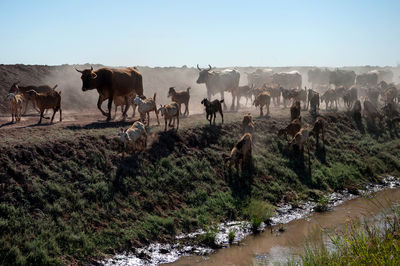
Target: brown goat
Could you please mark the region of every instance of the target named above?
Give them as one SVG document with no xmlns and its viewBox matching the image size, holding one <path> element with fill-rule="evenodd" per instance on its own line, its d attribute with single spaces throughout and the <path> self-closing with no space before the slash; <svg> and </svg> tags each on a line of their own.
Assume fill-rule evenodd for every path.
<svg viewBox="0 0 400 266">
<path fill-rule="evenodd" d="M 291 108 L 290 106 L 290 111 L 291 121 L 295 119 L 300 117 L 301 110 L 301 106 L 300 101 L 296 100 L 297 101 L 293 101 Z"/>
<path fill-rule="evenodd" d="M 308 142 L 310 133 L 310 128 L 308 124 L 306 126 L 300 129 L 292 139 L 290 142 L 290 145 L 296 145 L 298 146 L 301 153 L 305 152 L 304 151 L 304 144 L 305 146 Z"/>
<path fill-rule="evenodd" d="M 190 95 L 189 91 L 191 88 L 192 87 L 188 87 L 186 91 L 180 91 L 176 92 L 174 87 L 171 87 L 169 88 L 168 97 L 171 97 L 172 101 L 177 103 L 179 106 L 179 114 L 182 115 L 181 110 L 181 105 L 184 104 L 185 104 L 185 110 L 183 115 L 185 115 L 189 116 L 189 105 Z"/>
<path fill-rule="evenodd" d="M 318 117 L 314 123 L 314 125 L 312 130 L 312 134 L 316 139 L 316 144 L 318 147 L 319 143 L 319 134 L 323 135 L 322 136 L 323 146 L 325 146 L 325 140 L 324 142 L 325 136 L 325 120 L 320 117 Z"/>
<path fill-rule="evenodd" d="M 252 116 L 249 112 L 248 114 L 243 117 L 242 126 L 242 132 L 243 134 L 248 133 L 253 134 L 254 130 L 254 124 Z"/>
<path fill-rule="evenodd" d="M 238 172 L 239 170 L 239 166 L 240 164 L 240 168 L 243 172 L 244 166 L 251 164 L 252 158 L 252 148 L 253 144 L 252 141 L 252 137 L 250 133 L 245 133 L 241 138 L 235 145 L 231 151 L 230 156 L 225 159 L 226 163 L 228 160 L 230 163 L 230 168 L 234 163 L 237 170 Z"/>
<path fill-rule="evenodd" d="M 260 107 L 260 116 L 263 116 L 263 107 L 266 106 L 267 110 L 267 116 L 268 116 L 270 112 L 269 107 L 270 107 L 271 97 L 269 93 L 270 92 L 265 91 L 257 95 L 253 103 L 254 106 L 255 104 L 255 107 Z"/>
<path fill-rule="evenodd" d="M 161 112 L 161 116 L 164 116 L 165 126 L 165 127 L 164 131 L 168 130 L 167 129 L 167 123 L 169 119 L 169 123 L 168 125 L 171 126 L 172 119 L 173 121 L 173 126 L 175 126 L 175 118 L 177 121 L 177 126 L 176 130 L 180 129 L 179 128 L 179 104 L 175 102 L 172 102 L 172 103 L 162 106 L 161 104 L 159 110 Z"/>
<path fill-rule="evenodd" d="M 19 85 L 19 82 L 15 82 L 11 87 L 9 91 L 11 93 L 15 93 L 17 92 L 22 94 L 24 98 L 25 106 L 23 113 L 24 114 L 25 114 L 27 110 L 28 104 L 31 99 L 28 94 L 28 91 L 33 90 L 37 92 L 38 93 L 46 93 L 53 92 L 57 86 L 56 84 L 52 89 L 50 86 L 46 85 L 35 86 L 31 85 L 27 86 Z M 34 102 L 32 100 L 33 107 L 37 110 Z"/>
<path fill-rule="evenodd" d="M 28 93 L 29 98 L 33 100 L 40 111 L 40 119 L 38 123 L 39 124 L 41 124 L 42 120 L 42 118 L 49 119 L 48 117 L 44 117 L 43 114 L 46 109 L 53 109 L 53 114 L 51 119 L 51 123 L 52 123 L 56 112 L 59 111 L 60 115 L 60 123 L 62 120 L 61 97 L 61 92 L 51 91 L 53 92 L 45 93 L 38 93 L 33 90 L 29 90 Z"/>
<path fill-rule="evenodd" d="M 280 137 L 284 136 L 286 140 L 288 140 L 287 136 L 290 135 L 292 139 L 301 128 L 302 126 L 301 117 L 300 117 L 291 121 L 290 124 L 283 128 L 278 131 L 278 137 Z"/>
</svg>

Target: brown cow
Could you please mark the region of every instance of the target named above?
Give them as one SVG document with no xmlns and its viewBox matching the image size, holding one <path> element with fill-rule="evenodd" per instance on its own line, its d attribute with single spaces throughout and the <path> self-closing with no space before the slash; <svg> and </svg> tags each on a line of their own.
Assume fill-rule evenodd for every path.
<svg viewBox="0 0 400 266">
<path fill-rule="evenodd" d="M 125 109 L 123 113 L 123 117 L 126 118 L 127 114 L 126 114 L 130 106 L 129 96 L 135 94 L 139 96 L 143 96 L 143 87 L 142 76 L 136 68 L 126 68 L 122 69 L 106 68 L 101 68 L 94 71 L 92 66 L 91 69 L 80 70 L 76 69 L 81 74 L 82 84 L 82 91 L 97 89 L 99 96 L 97 105 L 102 114 L 107 117 L 107 121 L 111 121 L 111 109 L 114 96 L 121 96 L 125 97 L 126 105 Z M 102 102 L 108 98 L 108 114 L 101 109 Z"/>
</svg>

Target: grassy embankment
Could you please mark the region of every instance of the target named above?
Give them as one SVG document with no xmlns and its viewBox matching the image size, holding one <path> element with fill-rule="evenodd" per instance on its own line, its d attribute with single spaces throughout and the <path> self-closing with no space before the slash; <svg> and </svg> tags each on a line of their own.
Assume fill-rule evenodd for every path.
<svg viewBox="0 0 400 266">
<path fill-rule="evenodd" d="M 254 165 L 252 172 L 237 173 L 224 165 L 222 154 L 227 154 L 241 135 L 239 123 L 228 123 L 220 127 L 200 126 L 175 132 L 160 133 L 158 137 L 144 153 L 122 159 L 116 154 L 120 144 L 109 133 L 117 131 L 118 123 L 115 129 L 59 128 L 52 132 L 53 136 L 50 141 L 14 143 L 10 138 L 7 145 L 1 145 L 0 170 L 0 263 L 5 264 L 60 264 L 78 262 L 82 263 L 124 250 L 128 250 L 153 241 L 171 241 L 177 232 L 187 232 L 223 221 L 249 218 L 248 204 L 256 200 L 276 204 L 283 201 L 318 200 L 322 192 L 356 187 L 384 173 L 400 174 L 400 140 L 383 130 L 378 134 L 362 133 L 345 115 L 329 115 L 325 149 L 312 147 L 310 157 L 294 155 L 285 142 L 276 137 L 277 129 L 287 123 L 280 120 L 256 118 Z M 309 158 L 311 163 L 311 174 L 308 165 Z"/>
</svg>

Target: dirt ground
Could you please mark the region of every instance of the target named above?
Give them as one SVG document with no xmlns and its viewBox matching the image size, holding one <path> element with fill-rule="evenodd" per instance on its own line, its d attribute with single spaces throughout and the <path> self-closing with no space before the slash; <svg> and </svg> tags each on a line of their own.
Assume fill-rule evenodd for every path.
<svg viewBox="0 0 400 266">
<path fill-rule="evenodd" d="M 17 123 L 11 123 L 11 117 L 6 115 L 0 116 L 0 135 L 3 145 L 27 142 L 36 143 L 44 140 L 49 141 L 53 141 L 58 138 L 67 138 L 76 137 L 87 134 L 95 135 L 100 134 L 104 134 L 110 137 L 117 136 L 120 127 L 127 128 L 138 119 L 138 114 L 132 119 L 132 110 L 128 111 L 129 117 L 123 122 L 121 112 L 118 110 L 116 118 L 109 122 L 104 121 L 106 119 L 99 111 L 95 110 L 76 112 L 71 111 L 63 112 L 63 120 L 59 123 L 59 113 L 56 113 L 53 124 L 50 124 L 50 120 L 46 119 L 42 119 L 42 124 L 36 124 L 39 120 L 39 116 L 34 110 L 30 109 L 25 116 L 22 116 L 21 121 Z M 247 107 L 243 106 L 236 112 L 228 111 L 224 112 L 224 124 L 241 120 L 244 114 L 251 113 L 255 118 L 259 116 L 259 109 L 249 105 Z M 198 112 L 186 117 L 181 117 L 179 128 L 183 129 L 209 124 L 205 117 L 205 113 Z M 271 112 L 269 118 L 283 122 L 289 121 L 289 109 L 281 107 L 271 107 Z M 164 130 L 164 118 L 159 115 L 160 125 L 157 124 L 157 120 L 153 112 L 150 115 L 150 126 L 149 131 L 153 134 Z M 221 122 L 221 117 L 217 114 L 216 123 L 218 126 Z M 49 110 L 46 115 L 51 117 L 53 111 Z"/>
</svg>

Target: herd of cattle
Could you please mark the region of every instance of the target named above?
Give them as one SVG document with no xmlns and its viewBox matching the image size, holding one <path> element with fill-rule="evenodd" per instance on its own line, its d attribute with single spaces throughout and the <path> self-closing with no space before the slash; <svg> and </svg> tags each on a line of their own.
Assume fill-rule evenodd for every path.
<svg viewBox="0 0 400 266">
<path fill-rule="evenodd" d="M 290 117 L 291 121 L 288 126 L 279 130 L 278 136 L 291 136 L 289 143 L 298 146 L 302 151 L 304 145 L 308 140 L 309 136 L 314 135 L 317 141 L 320 133 L 324 136 L 324 121 L 318 114 L 321 102 L 325 104 L 325 109 L 338 109 L 342 103 L 345 108 L 353 113 L 356 122 L 360 122 L 363 102 L 364 116 L 370 120 L 381 119 L 386 116 L 393 121 L 400 121 L 400 115 L 397 109 L 399 101 L 399 86 L 391 83 L 394 74 L 387 70 L 373 71 L 357 75 L 354 71 L 346 70 L 313 69 L 308 71 L 308 78 L 311 88 L 302 87 L 302 77 L 298 71 L 275 73 L 269 69 L 259 69 L 252 73 L 247 73 L 248 86 L 239 86 L 240 74 L 237 70 L 214 71 L 210 65 L 208 69 L 202 69 L 197 65 L 199 72 L 197 83 L 206 85 L 208 95 L 201 102 L 205 107 L 207 121 L 215 123 L 216 113 L 220 114 L 223 124 L 223 109 L 227 109 L 224 98 L 224 91 L 232 94 L 232 110 L 238 109 L 241 97 L 246 98 L 246 106 L 249 101 L 256 107 L 260 109 L 260 116 L 264 115 L 264 106 L 269 116 L 271 103 L 277 106 L 290 107 Z M 90 69 L 76 70 L 81 74 L 82 86 L 82 91 L 97 89 L 99 96 L 97 105 L 102 114 L 110 121 L 112 105 L 114 103 L 116 115 L 117 108 L 121 107 L 123 118 L 127 118 L 127 112 L 132 104 L 134 117 L 137 106 L 141 119 L 125 130 L 121 129 L 120 136 L 125 148 L 131 142 L 135 151 L 138 145 L 146 147 L 147 137 L 145 122 L 147 117 L 147 127 L 150 123 L 150 113 L 154 112 L 159 125 L 159 112 L 164 119 L 166 132 L 167 125 L 179 128 L 179 118 L 182 114 L 180 106 L 185 105 L 184 115 L 189 116 L 190 87 L 185 90 L 178 91 L 173 87 L 169 88 L 168 95 L 172 100 L 171 104 L 156 106 L 156 92 L 151 98 L 144 95 L 142 76 L 136 68 L 115 69 L 111 68 L 101 68 L 97 70 Z M 46 85 L 38 86 L 24 86 L 17 82 L 11 86 L 8 96 L 12 117 L 12 122 L 19 121 L 24 109 L 25 114 L 29 101 L 40 114 L 39 125 L 44 117 L 45 110 L 53 108 L 52 122 L 57 111 L 60 111 L 60 120 L 62 122 L 61 93 L 55 90 L 57 86 L 51 87 Z M 232 162 L 243 162 L 251 157 L 252 138 L 254 124 L 250 114 L 243 118 L 243 136 L 235 146 L 228 158 Z M 302 109 L 309 110 L 315 122 L 312 130 L 309 125 L 302 126 L 300 113 Z M 212 95 L 221 94 L 221 100 L 211 100 Z M 102 103 L 108 99 L 107 112 L 102 109 Z"/>
</svg>

